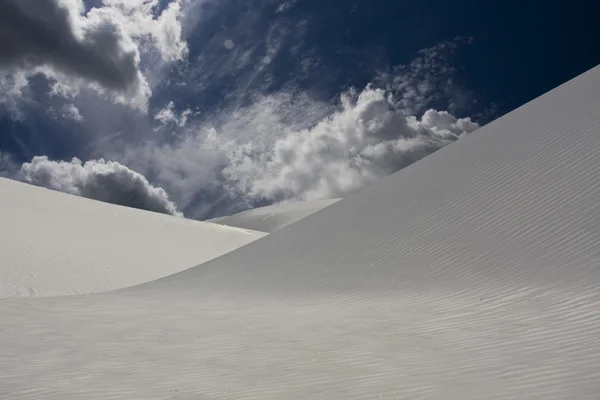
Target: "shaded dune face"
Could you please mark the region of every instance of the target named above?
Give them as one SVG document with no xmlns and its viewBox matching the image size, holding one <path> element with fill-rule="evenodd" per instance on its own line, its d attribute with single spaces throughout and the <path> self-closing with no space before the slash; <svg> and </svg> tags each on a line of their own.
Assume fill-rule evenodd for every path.
<svg viewBox="0 0 600 400">
<path fill-rule="evenodd" d="M 8 398 L 39 399 L 201 398 L 280 399 L 284 398 L 509 399 L 595 399 L 600 388 L 600 292 L 600 120 L 600 66 L 393 175 L 275 233 L 197 267 L 135 287 L 94 295 L 0 301 L 0 360 L 0 384 Z"/>
</svg>

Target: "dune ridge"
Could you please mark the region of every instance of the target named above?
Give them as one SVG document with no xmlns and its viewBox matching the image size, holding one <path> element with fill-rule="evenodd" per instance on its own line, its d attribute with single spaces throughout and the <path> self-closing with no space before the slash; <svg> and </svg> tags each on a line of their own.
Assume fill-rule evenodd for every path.
<svg viewBox="0 0 600 400">
<path fill-rule="evenodd" d="M 0 385 L 2 398 L 40 399 L 219 398 L 241 399 L 370 398 L 393 399 L 596 399 L 600 384 L 600 67 L 596 67 L 460 140 L 365 189 L 264 238 L 191 269 L 134 287 L 88 296 L 8 299 L 0 302 L 0 344 Z"/>
<path fill-rule="evenodd" d="M 272 233 L 296 222 L 322 209 L 331 205 L 341 199 L 325 199 L 323 200 L 318 200 L 284 203 L 252 209 L 229 216 L 215 218 L 208 221 L 219 224 L 270 233 Z"/>
</svg>

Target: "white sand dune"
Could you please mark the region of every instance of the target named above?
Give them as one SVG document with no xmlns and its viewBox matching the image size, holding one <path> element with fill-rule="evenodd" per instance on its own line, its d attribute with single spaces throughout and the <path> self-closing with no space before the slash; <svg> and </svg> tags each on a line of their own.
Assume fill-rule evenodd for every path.
<svg viewBox="0 0 600 400">
<path fill-rule="evenodd" d="M 94 295 L 42 298 L 19 298 L 0 300 L 0 397 L 8 399 L 482 399 L 597 399 L 600 387 L 600 74 L 600 66 L 374 185 L 266 237 L 195 268 L 136 287 Z"/>
<path fill-rule="evenodd" d="M 216 257 L 266 235 L 258 232 L 227 227 L 112 205 L 0 178 L 0 297 L 38 295 L 77 294 L 105 291 L 131 286 L 170 275 Z"/>
<path fill-rule="evenodd" d="M 290 203 L 285 203 L 252 209 L 229 216 L 217 218 L 207 221 L 224 225 L 271 233 L 290 225 L 322 209 L 331 205 L 341 199 L 326 199 L 322 200 L 303 201 Z"/>
</svg>

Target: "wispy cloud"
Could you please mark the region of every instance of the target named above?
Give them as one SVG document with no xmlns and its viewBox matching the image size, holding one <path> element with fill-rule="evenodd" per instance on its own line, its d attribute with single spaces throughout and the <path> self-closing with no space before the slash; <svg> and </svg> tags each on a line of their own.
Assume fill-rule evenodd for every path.
<svg viewBox="0 0 600 400">
<path fill-rule="evenodd" d="M 187 124 L 188 120 L 196 114 L 195 112 L 190 109 L 186 109 L 179 113 L 175 110 L 175 106 L 174 102 L 170 101 L 165 107 L 157 111 L 154 115 L 154 120 L 159 122 L 163 128 L 165 126 L 173 125 L 179 128 L 184 128 Z"/>
<path fill-rule="evenodd" d="M 14 161 L 10 155 L 0 151 L 0 177 L 10 178 L 14 176 L 19 167 Z"/>
</svg>

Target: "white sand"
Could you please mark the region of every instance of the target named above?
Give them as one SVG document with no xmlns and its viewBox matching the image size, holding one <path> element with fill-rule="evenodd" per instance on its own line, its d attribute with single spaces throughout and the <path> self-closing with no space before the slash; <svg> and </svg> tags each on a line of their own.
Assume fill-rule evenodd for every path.
<svg viewBox="0 0 600 400">
<path fill-rule="evenodd" d="M 599 67 L 390 177 L 280 231 L 193 269 L 133 288 L 86 296 L 6 299 L 0 302 L 0 398 L 13 399 L 537 399 L 598 399 L 600 385 L 600 73 Z"/>
<path fill-rule="evenodd" d="M 212 219 L 210 222 L 231 226 L 259 231 L 271 233 L 290 225 L 322 209 L 331 205 L 341 199 L 326 199 L 324 200 L 302 201 L 301 202 L 285 203 L 252 209 L 229 216 Z"/>
<path fill-rule="evenodd" d="M 105 291 L 134 285 L 170 275 L 216 257 L 259 238 L 266 234 L 240 229 L 232 228 L 112 205 L 0 178 L 0 297 L 38 295 L 76 294 Z"/>
</svg>

